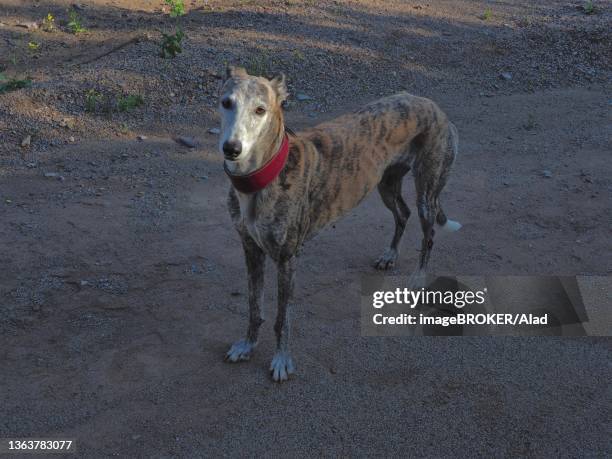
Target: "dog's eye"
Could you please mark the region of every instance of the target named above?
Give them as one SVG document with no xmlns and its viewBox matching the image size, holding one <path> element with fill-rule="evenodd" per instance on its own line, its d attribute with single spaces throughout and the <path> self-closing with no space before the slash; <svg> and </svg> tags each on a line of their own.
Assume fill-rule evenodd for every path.
<svg viewBox="0 0 612 459">
<path fill-rule="evenodd" d="M 222 107 L 226 109 L 231 109 L 232 107 L 232 103 L 231 99 L 227 98 L 224 98 L 221 102 Z"/>
<path fill-rule="evenodd" d="M 261 107 L 257 107 L 255 111 L 256 114 L 262 116 L 260 115 L 264 115 L 266 111 L 265 108 L 260 106 Z"/>
</svg>

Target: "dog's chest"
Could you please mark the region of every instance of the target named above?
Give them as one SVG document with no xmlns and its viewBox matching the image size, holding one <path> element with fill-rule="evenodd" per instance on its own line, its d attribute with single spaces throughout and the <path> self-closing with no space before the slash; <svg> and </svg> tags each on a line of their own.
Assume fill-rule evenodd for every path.
<svg viewBox="0 0 612 459">
<path fill-rule="evenodd" d="M 256 195 L 237 193 L 240 212 L 240 221 L 250 236 L 257 244 L 261 249 L 275 250 L 283 242 L 278 238 L 279 228 L 274 228 L 273 222 L 274 218 L 270 211 L 270 206 L 263 205 Z"/>
</svg>

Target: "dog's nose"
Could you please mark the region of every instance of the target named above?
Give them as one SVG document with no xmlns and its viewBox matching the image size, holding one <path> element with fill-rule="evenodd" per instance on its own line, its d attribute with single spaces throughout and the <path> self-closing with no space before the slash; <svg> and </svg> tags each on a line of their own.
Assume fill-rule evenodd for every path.
<svg viewBox="0 0 612 459">
<path fill-rule="evenodd" d="M 242 146 L 241 141 L 237 140 L 229 141 L 230 140 L 223 142 L 223 151 L 226 157 L 230 159 L 234 159 L 240 154 L 242 150 Z"/>
</svg>

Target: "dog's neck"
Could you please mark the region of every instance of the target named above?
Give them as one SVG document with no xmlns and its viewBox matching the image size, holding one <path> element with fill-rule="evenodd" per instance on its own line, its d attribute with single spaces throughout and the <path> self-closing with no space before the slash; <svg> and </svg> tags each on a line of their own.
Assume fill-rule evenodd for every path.
<svg viewBox="0 0 612 459">
<path fill-rule="evenodd" d="M 237 175 L 248 175 L 258 170 L 270 160 L 279 150 L 285 135 L 285 130 L 282 112 L 278 112 L 271 115 L 271 121 L 269 125 L 253 146 L 251 154 L 242 161 L 226 161 L 228 171 Z"/>
</svg>

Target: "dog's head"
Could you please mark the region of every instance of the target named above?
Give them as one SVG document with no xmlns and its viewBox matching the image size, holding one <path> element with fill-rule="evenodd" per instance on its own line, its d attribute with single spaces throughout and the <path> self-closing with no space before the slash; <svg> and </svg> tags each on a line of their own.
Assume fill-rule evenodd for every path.
<svg viewBox="0 0 612 459">
<path fill-rule="evenodd" d="M 271 79 L 249 75 L 243 67 L 227 67 L 227 77 L 220 92 L 219 103 L 219 108 L 221 115 L 221 129 L 219 147 L 227 162 L 247 162 L 259 143 L 273 141 L 269 137 L 278 135 L 279 126 L 282 126 L 282 105 L 288 96 L 285 82 L 285 78 L 282 74 Z"/>
</svg>

